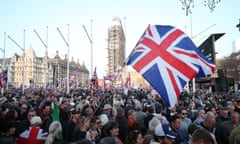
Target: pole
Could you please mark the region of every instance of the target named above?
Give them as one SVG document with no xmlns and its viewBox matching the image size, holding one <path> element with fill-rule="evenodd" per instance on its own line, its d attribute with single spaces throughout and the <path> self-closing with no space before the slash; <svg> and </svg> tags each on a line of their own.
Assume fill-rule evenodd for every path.
<svg viewBox="0 0 240 144">
<path fill-rule="evenodd" d="M 2 49 L 1 47 L 0 49 L 3 53 L 3 58 L 2 71 L 5 70 L 5 53 L 6 39 L 6 32 L 4 32 L 4 48 Z M 2 96 L 4 93 L 4 87 L 2 87 L 1 90 Z M 0 78 L 0 80 L 1 80 L 1 79 Z"/>
<path fill-rule="evenodd" d="M 24 28 L 23 33 L 24 31 L 23 36 L 23 73 L 22 86 L 22 91 L 24 95 L 25 87 L 25 31 L 26 31 Z"/>
<path fill-rule="evenodd" d="M 4 32 L 4 43 L 3 56 L 4 60 L 3 58 L 3 68 L 5 69 L 6 68 L 5 61 L 5 54 L 6 50 L 5 52 L 6 48 L 6 32 Z"/>
<path fill-rule="evenodd" d="M 92 25 L 93 20 L 91 18 L 91 75 L 93 71 L 93 38 Z"/>
<path fill-rule="evenodd" d="M 67 58 L 67 94 L 69 94 L 69 90 L 70 92 L 69 87 L 69 23 L 68 26 L 68 45 Z"/>
<path fill-rule="evenodd" d="M 69 23 L 68 26 L 68 41 L 66 41 L 66 40 L 62 34 L 59 28 L 57 28 L 57 29 L 59 33 L 63 39 L 68 48 L 67 53 L 67 94 L 69 94 Z"/>
<path fill-rule="evenodd" d="M 92 34 L 92 21 L 94 20 L 91 20 L 91 38 L 89 35 L 87 31 L 85 26 L 83 24 L 83 28 L 89 40 L 91 47 L 91 67 L 90 76 L 93 72 L 93 47 Z"/>
<path fill-rule="evenodd" d="M 45 90 L 47 90 L 48 80 L 48 26 L 46 26 L 46 42 L 45 57 L 45 82 L 44 87 L 45 85 Z"/>
<path fill-rule="evenodd" d="M 24 28 L 23 33 L 23 47 L 22 47 L 12 38 L 8 35 L 8 38 L 18 47 L 23 51 L 23 57 L 22 61 L 23 59 L 22 66 L 23 66 L 22 71 L 22 92 L 24 95 L 24 89 L 25 75 L 25 71 L 24 73 L 25 69 L 24 66 L 25 68 L 25 31 L 26 31 Z"/>
<path fill-rule="evenodd" d="M 190 29 L 191 33 L 191 38 L 193 38 L 193 32 L 192 19 L 192 13 L 190 13 L 190 25 L 191 31 Z M 192 88 L 193 98 L 194 100 L 195 92 L 195 78 L 193 78 L 192 81 Z"/>
<path fill-rule="evenodd" d="M 44 87 L 46 91 L 47 84 L 48 82 L 47 83 L 48 79 L 48 73 L 47 75 L 48 71 L 48 26 L 46 26 L 47 30 L 46 31 L 46 45 L 40 36 L 34 28 L 34 31 L 35 33 L 38 37 L 44 46 L 45 48 L 45 67 L 44 76 L 45 78 L 44 83 Z"/>
<path fill-rule="evenodd" d="M 6 57 L 5 58 L 6 50 L 6 32 L 4 32 L 4 48 L 3 59 L 4 57 L 3 64 L 3 68 L 6 69 L 6 63 L 5 59 Z M 8 91 L 8 80 L 6 83 L 6 88 Z M 4 90 L 3 88 L 3 92 L 4 94 Z"/>
</svg>

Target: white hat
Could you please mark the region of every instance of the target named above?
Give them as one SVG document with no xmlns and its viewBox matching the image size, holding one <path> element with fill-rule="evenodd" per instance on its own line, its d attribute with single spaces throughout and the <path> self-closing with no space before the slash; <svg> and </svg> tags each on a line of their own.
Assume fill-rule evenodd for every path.
<svg viewBox="0 0 240 144">
<path fill-rule="evenodd" d="M 32 125 L 40 125 L 42 122 L 41 118 L 39 116 L 35 116 L 31 118 L 30 123 Z"/>
<path fill-rule="evenodd" d="M 103 110 L 112 109 L 112 106 L 109 104 L 105 104 L 103 109 L 105 109 Z"/>
</svg>

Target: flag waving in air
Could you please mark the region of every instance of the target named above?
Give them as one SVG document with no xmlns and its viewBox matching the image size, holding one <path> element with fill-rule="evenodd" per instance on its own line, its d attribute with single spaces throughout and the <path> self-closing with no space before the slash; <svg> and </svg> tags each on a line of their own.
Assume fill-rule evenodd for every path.
<svg viewBox="0 0 240 144">
<path fill-rule="evenodd" d="M 212 74 L 215 70 L 215 65 L 206 58 L 199 50 L 192 41 L 185 33 L 180 30 L 176 28 L 171 26 L 153 25 L 149 25 L 143 35 L 140 39 L 136 46 L 130 54 L 126 62 L 127 65 L 130 65 L 143 76 L 160 95 L 170 107 L 173 107 L 177 102 L 179 96 L 187 82 L 191 80 L 195 77 L 205 77 Z"/>
<path fill-rule="evenodd" d="M 0 73 L 0 88 L 3 88 L 7 86 L 8 78 L 8 70 L 6 69 L 4 70 Z"/>
<path fill-rule="evenodd" d="M 128 74 L 126 78 L 126 80 L 124 84 L 125 89 L 126 88 L 129 88 L 131 80 L 129 71 Z"/>
<path fill-rule="evenodd" d="M 91 81 L 92 88 L 92 92 L 96 92 L 98 89 L 98 85 L 99 87 L 98 83 L 98 79 L 96 69 L 96 67 L 95 67 Z"/>
</svg>

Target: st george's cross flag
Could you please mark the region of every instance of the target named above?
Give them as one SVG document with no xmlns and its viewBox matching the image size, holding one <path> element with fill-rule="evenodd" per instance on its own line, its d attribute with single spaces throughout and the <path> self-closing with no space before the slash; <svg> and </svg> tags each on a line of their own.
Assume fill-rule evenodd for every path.
<svg viewBox="0 0 240 144">
<path fill-rule="evenodd" d="M 131 83 L 131 79 L 129 71 L 128 74 L 126 78 L 126 80 L 124 84 L 125 89 L 126 88 L 129 88 Z"/>
<path fill-rule="evenodd" d="M 181 92 L 186 84 L 195 77 L 205 77 L 211 75 L 215 70 L 215 64 L 207 59 L 200 51 L 195 45 L 189 37 L 182 31 L 172 26 L 154 25 L 149 25 L 131 53 L 125 62 L 128 65 L 130 65 L 146 79 L 165 101 L 171 108 L 176 104 Z"/>
</svg>

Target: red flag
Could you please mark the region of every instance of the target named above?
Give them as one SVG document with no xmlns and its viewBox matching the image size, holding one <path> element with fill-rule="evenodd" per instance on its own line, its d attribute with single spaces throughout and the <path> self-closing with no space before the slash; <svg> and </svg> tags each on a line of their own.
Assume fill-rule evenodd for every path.
<svg viewBox="0 0 240 144">
<path fill-rule="evenodd" d="M 129 88 L 131 80 L 129 71 L 128 73 L 128 77 L 127 75 L 126 80 L 124 86 L 124 87 Z"/>
<path fill-rule="evenodd" d="M 104 91 L 106 88 L 105 76 L 103 78 L 104 85 L 103 83 Z"/>
<path fill-rule="evenodd" d="M 92 85 L 93 89 L 98 89 L 99 84 L 98 83 L 98 79 L 96 71 L 96 66 L 95 68 L 92 79 Z"/>
<path fill-rule="evenodd" d="M 3 88 L 2 81 L 0 79 L 0 88 Z"/>
<path fill-rule="evenodd" d="M 8 79 L 8 70 L 6 69 L 7 70 L 3 70 L 0 74 L 0 88 L 2 88 L 6 87 Z"/>
</svg>

